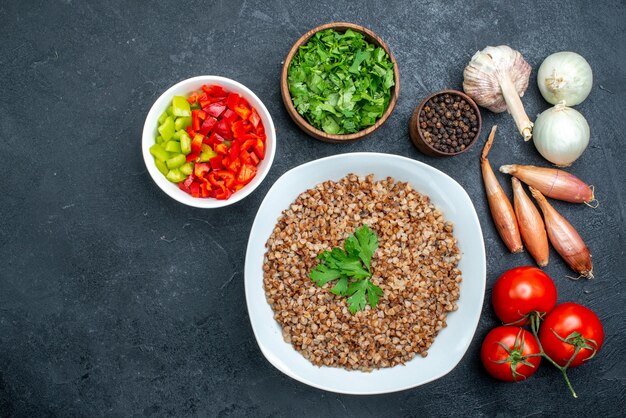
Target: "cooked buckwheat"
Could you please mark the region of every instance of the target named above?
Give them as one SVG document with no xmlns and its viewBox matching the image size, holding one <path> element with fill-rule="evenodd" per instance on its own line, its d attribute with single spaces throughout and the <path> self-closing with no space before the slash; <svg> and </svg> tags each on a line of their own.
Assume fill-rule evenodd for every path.
<svg viewBox="0 0 626 418">
<path fill-rule="evenodd" d="M 361 177 L 351 174 L 336 182 L 327 181 L 303 193 L 283 212 L 266 244 L 267 250 L 263 268 L 266 297 L 282 330 L 284 339 L 313 364 L 364 370 L 394 366 L 410 360 L 417 354 L 425 357 L 436 335 L 446 324 L 446 314 L 457 309 L 461 273 L 457 268 L 460 256 L 453 233 L 453 227 L 424 195 L 419 194 L 408 184 L 389 178 L 375 182 L 372 175 Z M 320 288 L 309 279 L 309 272 L 318 262 L 316 256 L 321 252 L 343 244 L 348 235 L 365 223 L 378 234 L 379 246 L 372 259 L 373 282 L 384 291 L 376 308 L 369 307 L 353 315 L 349 313 L 346 300 L 329 292 L 333 281 Z"/>
</svg>

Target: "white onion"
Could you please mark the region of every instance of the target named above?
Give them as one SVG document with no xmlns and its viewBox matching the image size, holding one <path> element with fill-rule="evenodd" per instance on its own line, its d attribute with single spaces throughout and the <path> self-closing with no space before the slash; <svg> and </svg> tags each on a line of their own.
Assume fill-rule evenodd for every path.
<svg viewBox="0 0 626 418">
<path fill-rule="evenodd" d="M 581 155 L 586 148 L 589 142 L 590 132 L 589 126 L 584 116 L 574 109 L 560 104 L 545 111 L 538 116 L 535 122 L 533 130 L 533 139 L 535 146 L 541 155 L 549 161 L 559 166 L 569 166 Z"/>
<path fill-rule="evenodd" d="M 540 91 L 545 100 L 554 105 L 562 103 L 568 106 L 573 106 L 578 104 L 585 100 L 591 91 L 593 80 L 592 69 L 586 60 L 580 54 L 565 51 L 552 54 L 545 59 L 538 70 L 537 80 Z"/>
</svg>

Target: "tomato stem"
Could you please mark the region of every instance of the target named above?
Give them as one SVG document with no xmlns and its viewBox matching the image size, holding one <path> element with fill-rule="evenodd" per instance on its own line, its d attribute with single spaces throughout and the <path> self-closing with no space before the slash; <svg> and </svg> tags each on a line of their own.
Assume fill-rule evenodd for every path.
<svg viewBox="0 0 626 418">
<path fill-rule="evenodd" d="M 574 398 L 578 398 L 578 397 L 571 383 L 567 374 L 567 370 L 569 366 L 580 350 L 580 346 L 576 346 L 573 354 L 569 360 L 564 367 L 561 366 L 557 363 L 550 357 L 546 354 L 539 338 L 538 332 L 539 328 L 542 318 L 541 314 L 537 312 L 532 312 L 534 313 L 529 314 L 529 318 L 532 332 L 536 339 L 540 350 L 540 355 L 551 363 L 555 367 L 560 370 L 565 382 L 571 393 Z"/>
</svg>

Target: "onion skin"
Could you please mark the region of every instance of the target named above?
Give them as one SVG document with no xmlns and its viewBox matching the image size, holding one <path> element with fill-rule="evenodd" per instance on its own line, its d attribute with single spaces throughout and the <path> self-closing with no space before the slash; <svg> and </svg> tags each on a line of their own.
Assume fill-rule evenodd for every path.
<svg viewBox="0 0 626 418">
<path fill-rule="evenodd" d="M 546 101 L 554 105 L 562 102 L 569 106 L 574 106 L 584 101 L 590 93 L 593 83 L 593 75 L 591 67 L 584 57 L 576 53 L 568 51 L 553 53 L 545 59 L 539 68 L 537 75 L 537 81 L 540 92 Z"/>
<path fill-rule="evenodd" d="M 514 206 L 515 212 L 519 226 L 521 237 L 524 245 L 533 258 L 540 267 L 547 266 L 549 259 L 549 245 L 544 223 L 538 210 L 527 195 L 518 179 L 514 177 L 512 179 L 512 185 L 514 197 Z"/>
<path fill-rule="evenodd" d="M 588 146 L 590 137 L 590 129 L 586 120 L 582 114 L 574 109 L 560 104 L 558 104 L 553 107 L 546 110 L 536 117 L 533 132 L 533 142 L 538 152 L 547 160 L 560 167 L 565 167 L 569 166 L 579 158 Z"/>
<path fill-rule="evenodd" d="M 512 175 L 528 185 L 539 191 L 545 196 L 555 199 L 575 203 L 589 203 L 595 200 L 594 191 L 591 187 L 575 176 L 562 170 L 553 168 L 545 168 L 528 165 L 521 165 L 514 164 L 510 165 L 504 165 L 499 168 L 500 172 Z"/>
<path fill-rule="evenodd" d="M 570 223 L 550 205 L 540 191 L 530 187 L 531 192 L 543 213 L 547 232 L 550 242 L 555 249 L 571 268 L 579 274 L 587 278 L 593 278 L 593 269 L 591 255 L 586 245 L 580 236 Z"/>
<path fill-rule="evenodd" d="M 494 223 L 499 234 L 509 251 L 513 253 L 518 253 L 523 251 L 523 247 L 514 210 L 508 198 L 501 187 L 488 161 L 487 156 L 493 142 L 497 126 L 494 125 L 484 148 L 481 158 L 481 170 L 490 209 Z"/>
</svg>

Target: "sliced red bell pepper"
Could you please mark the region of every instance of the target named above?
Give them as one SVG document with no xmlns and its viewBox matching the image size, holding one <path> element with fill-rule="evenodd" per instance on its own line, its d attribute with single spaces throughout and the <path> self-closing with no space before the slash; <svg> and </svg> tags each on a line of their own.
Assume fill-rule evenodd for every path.
<svg viewBox="0 0 626 418">
<path fill-rule="evenodd" d="M 191 104 L 196 103 L 198 99 L 198 94 L 197 92 L 193 92 L 187 99 L 187 101 Z"/>
<path fill-rule="evenodd" d="M 240 159 L 243 164 L 254 164 L 252 163 L 251 154 L 246 150 L 244 149 L 240 151 Z"/>
<path fill-rule="evenodd" d="M 256 137 L 256 139 L 249 139 L 245 140 L 241 146 L 241 149 L 248 151 L 253 150 L 256 155 L 259 159 L 263 159 L 265 155 L 265 144 L 260 138 Z"/>
<path fill-rule="evenodd" d="M 252 161 L 252 165 L 257 166 L 259 164 L 260 160 L 256 155 L 254 152 L 249 154 Z"/>
<path fill-rule="evenodd" d="M 202 121 L 204 121 L 207 117 L 208 116 L 206 111 L 202 110 L 198 110 L 198 118 Z"/>
<path fill-rule="evenodd" d="M 233 138 L 231 129 L 230 125 L 227 120 L 223 119 L 220 119 L 214 128 L 214 131 L 221 136 L 226 139 L 231 139 Z"/>
<path fill-rule="evenodd" d="M 240 101 L 239 105 L 242 106 L 249 108 L 251 107 L 246 99 L 242 97 L 240 97 Z"/>
<path fill-rule="evenodd" d="M 254 108 L 253 108 L 248 119 L 255 129 L 257 128 L 261 120 L 260 117 Z"/>
<path fill-rule="evenodd" d="M 207 141 L 204 142 L 211 146 L 219 144 L 223 142 L 224 140 L 225 139 L 218 134 L 214 132 L 212 132 Z"/>
<path fill-rule="evenodd" d="M 200 197 L 201 193 L 200 192 L 200 184 L 196 182 L 193 182 L 190 186 L 190 191 L 192 196 L 195 197 Z"/>
<path fill-rule="evenodd" d="M 215 97 L 226 97 L 227 93 L 221 86 L 217 85 L 203 85 L 201 88 L 207 95 Z"/>
<path fill-rule="evenodd" d="M 195 177 L 200 178 L 200 179 L 205 178 L 207 173 L 211 172 L 211 166 L 207 163 L 195 163 L 194 168 L 194 173 Z"/>
<path fill-rule="evenodd" d="M 242 139 L 246 133 L 250 131 L 250 124 L 245 121 L 241 120 L 238 120 L 231 125 L 232 132 L 235 139 Z"/>
<path fill-rule="evenodd" d="M 209 161 L 210 164 L 212 169 L 215 170 L 221 169 L 223 168 L 222 161 L 222 157 L 218 156 L 211 158 Z"/>
<path fill-rule="evenodd" d="M 246 184 L 248 183 L 255 177 L 256 173 L 256 167 L 252 165 L 248 164 L 243 164 L 237 175 L 236 181 L 241 184 Z"/>
<path fill-rule="evenodd" d="M 221 200 L 227 200 L 232 194 L 231 190 L 224 186 L 222 186 L 218 189 L 212 194 L 216 199 Z"/>
<path fill-rule="evenodd" d="M 235 93 L 230 93 L 227 97 L 226 104 L 228 108 L 232 110 L 233 109 L 239 104 L 240 98 L 239 94 Z"/>
<path fill-rule="evenodd" d="M 265 156 L 265 146 L 264 142 L 260 139 L 257 139 L 255 144 L 253 148 L 256 155 L 259 159 L 263 159 Z"/>
<path fill-rule="evenodd" d="M 203 112 L 204 111 L 210 115 L 217 118 L 218 117 L 223 113 L 227 106 L 221 103 L 217 102 L 218 103 L 212 103 L 206 107 L 203 108 Z"/>
<path fill-rule="evenodd" d="M 266 136 L 263 124 L 262 123 L 258 125 L 255 130 L 256 135 L 260 137 L 265 141 Z"/>
<path fill-rule="evenodd" d="M 231 159 L 237 158 L 239 156 L 241 148 L 240 149 L 240 145 L 238 141 L 233 141 L 229 149 L 229 155 Z"/>
<path fill-rule="evenodd" d="M 200 154 L 202 150 L 201 149 L 203 141 L 204 136 L 200 134 L 196 134 L 193 138 L 192 140 L 191 147 L 191 154 Z"/>
<path fill-rule="evenodd" d="M 251 112 L 249 108 L 245 106 L 240 103 L 240 104 L 233 109 L 242 119 L 247 120 L 250 115 Z"/>
<path fill-rule="evenodd" d="M 187 193 L 189 193 L 189 189 L 185 187 L 184 182 L 179 182 L 178 185 L 181 190 Z"/>
<path fill-rule="evenodd" d="M 209 194 L 211 189 L 209 184 L 206 180 L 205 182 L 200 183 L 200 191 L 201 197 L 209 197 Z"/>
<path fill-rule="evenodd" d="M 249 152 L 251 151 L 253 147 L 256 142 L 256 140 L 254 139 L 248 139 L 244 141 L 243 141 L 240 148 L 242 149 L 240 150 L 245 150 Z"/>
<path fill-rule="evenodd" d="M 235 157 L 234 159 L 231 159 L 231 161 L 229 165 L 228 166 L 228 170 L 233 173 L 238 173 L 242 165 L 239 157 Z"/>
<path fill-rule="evenodd" d="M 226 170 L 217 170 L 209 172 L 208 179 L 211 184 L 216 187 L 225 186 L 229 188 L 233 186 L 235 182 L 235 174 L 232 173 Z"/>
<path fill-rule="evenodd" d="M 227 121 L 231 123 L 237 120 L 238 116 L 234 111 L 229 108 L 227 108 L 222 115 L 222 118 L 226 119 Z"/>
<path fill-rule="evenodd" d="M 192 130 L 197 131 L 200 127 L 200 120 L 198 114 L 200 110 L 196 109 L 195 109 L 193 110 L 192 111 L 192 124 L 191 126 Z"/>
<path fill-rule="evenodd" d="M 199 154 L 198 154 L 191 153 L 186 156 L 186 161 L 188 162 L 192 162 L 197 160 L 199 156 Z"/>
<path fill-rule="evenodd" d="M 187 127 L 186 130 L 190 138 L 193 138 L 196 134 L 196 132 L 191 125 Z"/>
<path fill-rule="evenodd" d="M 228 154 L 228 149 L 227 145 L 223 143 L 218 143 L 220 144 L 217 144 L 212 147 L 216 153 L 220 155 L 224 155 Z"/>
<path fill-rule="evenodd" d="M 217 119 L 215 117 L 209 116 L 203 121 L 203 122 L 198 132 L 204 136 L 207 136 L 209 133 L 217 123 Z"/>
<path fill-rule="evenodd" d="M 183 183 L 187 191 L 190 187 L 194 180 L 194 178 L 193 174 L 191 174 L 181 183 Z"/>
</svg>

